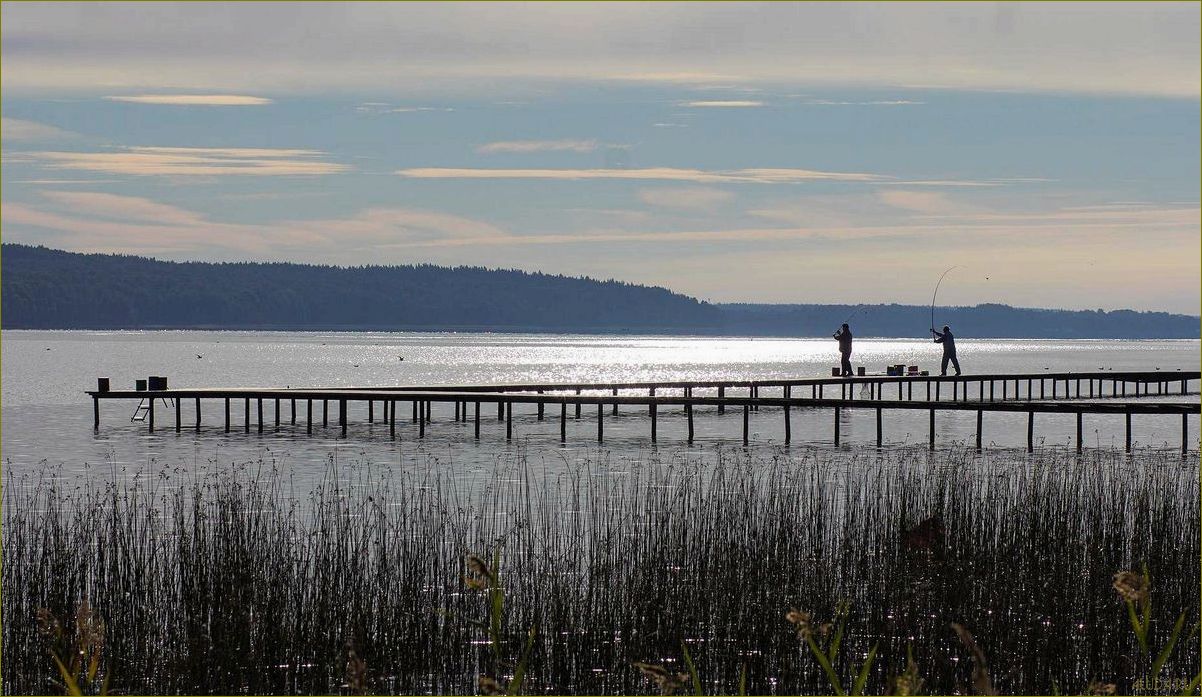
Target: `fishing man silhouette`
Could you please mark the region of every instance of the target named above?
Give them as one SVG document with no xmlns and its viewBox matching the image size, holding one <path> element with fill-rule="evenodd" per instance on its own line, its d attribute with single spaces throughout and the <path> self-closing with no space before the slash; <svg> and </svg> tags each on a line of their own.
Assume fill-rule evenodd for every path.
<svg viewBox="0 0 1202 697">
<path fill-rule="evenodd" d="M 841 356 L 841 376 L 845 377 L 853 375 L 850 359 L 852 348 L 853 335 L 847 323 L 843 323 L 841 327 L 832 337 L 839 341 L 839 348 Z"/>
<path fill-rule="evenodd" d="M 943 354 L 941 366 L 941 375 L 946 375 L 947 368 L 949 361 L 953 364 L 957 376 L 961 375 L 961 369 L 957 358 L 954 337 L 949 326 L 945 325 L 942 332 L 938 332 L 932 327 L 930 331 L 935 335 L 934 342 L 943 344 Z"/>
</svg>

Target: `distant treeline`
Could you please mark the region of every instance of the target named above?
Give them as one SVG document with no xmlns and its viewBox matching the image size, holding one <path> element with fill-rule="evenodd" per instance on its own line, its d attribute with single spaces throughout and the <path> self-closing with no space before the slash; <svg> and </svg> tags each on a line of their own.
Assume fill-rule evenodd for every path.
<svg viewBox="0 0 1202 697">
<path fill-rule="evenodd" d="M 510 270 L 426 265 L 339 267 L 278 263 L 167 262 L 137 256 L 85 254 L 14 244 L 3 244 L 0 274 L 0 318 L 4 329 L 132 329 L 183 328 L 293 330 L 466 330 L 788 336 L 828 336 L 851 313 L 854 332 L 860 336 L 922 336 L 930 322 L 929 307 L 900 305 L 789 305 L 711 304 L 658 287 Z M 1154 312 L 1036 310 L 991 304 L 937 309 L 936 322 L 951 324 L 960 337 L 1127 338 L 1199 338 L 1200 317 Z"/>
</svg>

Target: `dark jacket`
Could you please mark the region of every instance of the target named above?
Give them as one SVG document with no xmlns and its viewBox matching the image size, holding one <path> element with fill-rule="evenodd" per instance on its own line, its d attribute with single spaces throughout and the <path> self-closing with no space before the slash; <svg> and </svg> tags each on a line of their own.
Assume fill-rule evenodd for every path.
<svg viewBox="0 0 1202 697">
<path fill-rule="evenodd" d="M 950 330 L 944 333 L 934 331 L 935 337 L 934 342 L 943 344 L 943 351 L 944 355 L 954 356 L 956 352 L 954 337 Z"/>
<path fill-rule="evenodd" d="M 839 349 L 841 353 L 852 353 L 852 346 L 853 336 L 850 330 L 844 331 L 841 329 L 832 336 L 839 341 Z"/>
</svg>

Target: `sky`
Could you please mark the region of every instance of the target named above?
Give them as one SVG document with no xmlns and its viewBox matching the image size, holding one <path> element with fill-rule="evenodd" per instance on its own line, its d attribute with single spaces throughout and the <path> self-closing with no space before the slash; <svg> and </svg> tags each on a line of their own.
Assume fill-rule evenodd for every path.
<svg viewBox="0 0 1202 697">
<path fill-rule="evenodd" d="M 184 3 L 5 3 L 0 6 L 0 222 L 3 241 L 179 260 L 263 260 L 345 265 L 430 263 L 521 269 L 659 285 L 714 302 L 927 304 L 940 273 L 957 265 L 940 287 L 940 303 L 1200 312 L 1200 24 L 1198 3 Z"/>
</svg>

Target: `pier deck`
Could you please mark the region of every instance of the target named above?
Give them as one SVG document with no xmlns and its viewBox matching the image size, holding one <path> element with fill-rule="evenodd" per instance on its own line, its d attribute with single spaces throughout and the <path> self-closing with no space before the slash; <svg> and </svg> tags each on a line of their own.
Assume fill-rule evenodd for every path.
<svg viewBox="0 0 1202 697">
<path fill-rule="evenodd" d="M 328 428 L 330 404 L 337 405 L 337 423 L 343 437 L 347 435 L 348 403 L 366 403 L 369 422 L 374 422 L 377 403 L 394 439 L 397 434 L 397 411 L 407 403 L 411 406 L 410 422 L 418 425 L 417 438 L 424 438 L 433 403 L 452 404 L 455 421 L 469 421 L 469 403 L 476 438 L 480 438 L 481 404 L 497 405 L 497 419 L 506 421 L 506 439 L 513 438 L 513 405 L 537 405 L 538 420 L 544 420 L 546 407 L 559 405 L 560 438 L 565 441 L 569 405 L 578 420 L 584 406 L 596 407 L 597 441 L 603 441 L 606 406 L 616 415 L 620 406 L 647 408 L 652 443 L 658 440 L 658 411 L 665 407 L 683 407 L 688 426 L 686 442 L 693 443 L 695 407 L 716 407 L 718 412 L 743 407 L 743 443 L 749 442 L 749 412 L 765 408 L 782 409 L 784 443 L 791 442 L 791 409 L 833 409 L 833 442 L 840 444 L 839 419 L 841 409 L 875 408 L 878 446 L 882 445 L 883 413 L 892 410 L 925 410 L 929 412 L 929 445 L 934 448 L 936 411 L 975 411 L 977 416 L 976 447 L 981 448 L 984 412 L 1016 412 L 1028 414 L 1027 447 L 1033 450 L 1035 414 L 1076 414 L 1077 450 L 1083 447 L 1082 419 L 1086 415 L 1125 415 L 1126 449 L 1131 450 L 1131 415 L 1177 415 L 1181 417 L 1182 453 L 1189 452 L 1187 416 L 1202 412 L 1199 401 L 1150 401 L 1146 397 L 1190 394 L 1190 383 L 1202 379 L 1199 371 L 1160 371 L 1126 372 L 1103 371 L 1096 373 L 1002 374 L 947 376 L 869 376 L 728 381 L 662 381 L 650 382 L 315 388 L 239 387 L 88 391 L 94 402 L 94 428 L 100 428 L 100 401 L 138 399 L 150 431 L 155 429 L 155 401 L 164 399 L 174 412 L 174 430 L 183 429 L 181 401 L 194 400 L 195 430 L 201 430 L 202 400 L 219 400 L 223 406 L 225 432 L 231 431 L 231 403 L 242 401 L 244 431 L 252 426 L 251 404 L 256 404 L 257 432 L 264 432 L 264 400 L 274 402 L 274 426 L 278 431 L 284 400 L 291 405 L 290 422 L 297 423 L 297 401 L 305 403 L 307 433 L 314 429 L 314 402 L 320 403 L 322 428 Z M 839 386 L 839 397 L 826 397 L 824 391 Z M 1133 385 L 1133 398 L 1125 398 L 1127 385 Z M 896 396 L 884 392 L 896 384 Z M 977 387 L 975 398 L 970 397 L 970 386 Z M 729 394 L 727 390 L 740 390 L 744 394 Z M 915 395 L 914 384 L 924 387 Z M 717 394 L 695 394 L 700 390 Z"/>
</svg>

